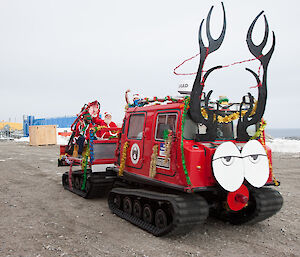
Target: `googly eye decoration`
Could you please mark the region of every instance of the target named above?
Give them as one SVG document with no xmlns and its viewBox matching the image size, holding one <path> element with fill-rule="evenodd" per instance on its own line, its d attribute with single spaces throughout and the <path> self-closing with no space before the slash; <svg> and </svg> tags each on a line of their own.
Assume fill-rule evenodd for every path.
<svg viewBox="0 0 300 257">
<path fill-rule="evenodd" d="M 230 192 L 233 192 L 240 188 L 243 183 L 244 179 L 244 168 L 243 161 L 241 157 L 241 153 L 235 144 L 230 141 L 220 144 L 214 153 L 212 163 L 213 173 L 218 183 L 226 190 Z"/>
<path fill-rule="evenodd" d="M 251 140 L 245 144 L 242 150 L 241 154 L 244 166 L 245 179 L 253 186 L 258 188 L 263 186 L 267 181 L 269 176 L 269 163 L 267 155 L 265 150 L 261 144 L 261 143 L 256 140 Z"/>
</svg>

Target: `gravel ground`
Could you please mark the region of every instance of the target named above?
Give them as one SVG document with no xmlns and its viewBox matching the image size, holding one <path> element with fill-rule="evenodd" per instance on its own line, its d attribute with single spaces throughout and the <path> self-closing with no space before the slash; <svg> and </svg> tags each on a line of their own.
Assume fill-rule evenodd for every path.
<svg viewBox="0 0 300 257">
<path fill-rule="evenodd" d="M 278 214 L 260 223 L 249 226 L 233 226 L 214 219 L 209 218 L 206 222 L 185 236 L 178 236 L 157 238 L 149 234 L 112 214 L 109 209 L 105 198 L 88 200 L 81 198 L 62 188 L 61 181 L 61 175 L 69 168 L 65 167 L 57 167 L 58 146 L 31 147 L 26 143 L 19 143 L 8 141 L 0 141 L 0 169 L 1 173 L 0 194 L 0 256 L 171 256 L 294 256 L 300 256 L 300 223 L 299 219 L 300 201 L 299 187 L 300 175 L 300 154 L 273 154 L 273 161 L 274 173 L 281 182 L 281 186 L 277 188 L 282 194 L 284 198 L 284 206 Z"/>
</svg>

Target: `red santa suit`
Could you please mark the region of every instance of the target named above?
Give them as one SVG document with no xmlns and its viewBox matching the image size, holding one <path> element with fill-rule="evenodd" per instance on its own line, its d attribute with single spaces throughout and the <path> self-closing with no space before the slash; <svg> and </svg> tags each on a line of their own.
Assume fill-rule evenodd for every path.
<svg viewBox="0 0 300 257">
<path fill-rule="evenodd" d="M 92 120 L 92 122 L 98 126 L 106 126 L 106 123 L 104 122 L 105 121 L 98 117 L 93 117 Z"/>
<path fill-rule="evenodd" d="M 98 131 L 97 133 L 97 137 L 99 137 L 101 139 L 108 139 L 112 136 L 114 136 L 117 134 L 112 132 L 114 131 Z M 104 124 L 103 126 L 104 126 L 108 128 L 117 128 L 117 125 L 112 121 L 110 120 L 112 119 L 105 119 L 103 120 L 102 120 Z M 104 114 L 105 118 L 107 115 L 110 115 L 111 118 L 111 114 L 109 112 L 105 112 Z"/>
</svg>

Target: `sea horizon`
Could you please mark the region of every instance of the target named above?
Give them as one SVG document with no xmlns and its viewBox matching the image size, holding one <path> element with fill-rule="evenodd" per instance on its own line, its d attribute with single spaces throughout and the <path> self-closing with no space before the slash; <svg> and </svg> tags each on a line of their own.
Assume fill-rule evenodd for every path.
<svg viewBox="0 0 300 257">
<path fill-rule="evenodd" d="M 280 138 L 293 139 L 300 140 L 300 128 L 266 128 L 265 130 L 267 135 L 269 135 L 273 138 Z"/>
</svg>

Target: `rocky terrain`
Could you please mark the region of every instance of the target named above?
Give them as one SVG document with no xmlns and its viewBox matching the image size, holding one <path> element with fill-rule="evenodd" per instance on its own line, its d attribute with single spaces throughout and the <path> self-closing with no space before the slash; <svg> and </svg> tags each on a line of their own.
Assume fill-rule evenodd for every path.
<svg viewBox="0 0 300 257">
<path fill-rule="evenodd" d="M 284 206 L 278 214 L 260 223 L 249 226 L 233 226 L 211 218 L 188 234 L 183 236 L 178 236 L 157 238 L 149 234 L 112 214 L 108 207 L 106 198 L 86 200 L 63 189 L 61 182 L 61 176 L 69 167 L 57 167 L 58 146 L 31 147 L 26 142 L 0 141 L 0 148 L 0 256 L 156 256 L 253 256 L 300 256 L 300 222 L 299 218 L 300 208 L 300 154 L 273 154 L 273 161 L 274 172 L 281 185 L 278 189 L 284 197 Z"/>
</svg>

